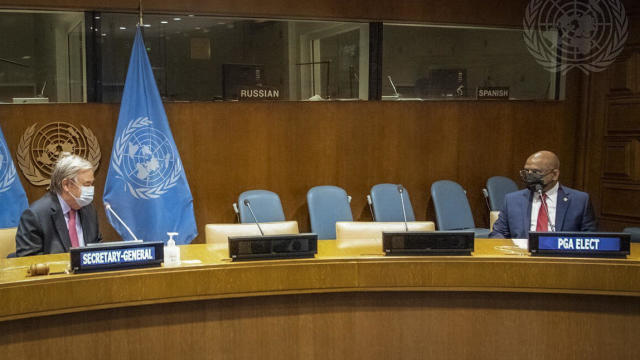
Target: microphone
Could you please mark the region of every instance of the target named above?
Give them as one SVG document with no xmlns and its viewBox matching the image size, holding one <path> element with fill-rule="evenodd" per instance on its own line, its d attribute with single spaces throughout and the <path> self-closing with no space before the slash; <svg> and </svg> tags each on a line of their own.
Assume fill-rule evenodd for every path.
<svg viewBox="0 0 640 360">
<path fill-rule="evenodd" d="M 485 204 L 486 204 L 490 213 L 492 210 L 489 201 L 489 194 L 487 189 L 485 188 L 482 189 L 482 193 L 483 195 L 485 200 Z"/>
<path fill-rule="evenodd" d="M 250 201 L 247 199 L 245 199 L 243 203 L 244 203 L 244 205 L 248 207 L 253 218 L 262 236 L 264 236 L 264 233 L 260 226 L 260 225 L 250 205 Z"/>
<path fill-rule="evenodd" d="M 46 87 L 47 82 L 45 81 L 41 90 L 40 95 L 39 93 L 38 97 L 43 98 L 44 96 L 44 91 Z"/>
<path fill-rule="evenodd" d="M 402 206 L 402 210 L 405 228 L 405 231 L 408 232 L 408 227 L 406 214 L 403 196 L 404 189 L 402 185 L 398 183 L 397 187 L 398 193 L 399 191 Z"/>
<path fill-rule="evenodd" d="M 116 218 L 124 227 L 133 238 L 136 241 L 140 241 L 131 230 L 127 225 L 118 215 L 112 208 L 110 204 L 106 202 L 105 201 L 104 205 L 106 209 L 107 210 L 111 212 Z"/>
<path fill-rule="evenodd" d="M 375 221 L 375 215 L 373 209 L 371 196 L 367 194 L 366 199 L 369 206 L 370 211 L 372 218 L 373 221 Z"/>
<path fill-rule="evenodd" d="M 542 184 L 537 183 L 535 186 L 536 193 L 538 193 L 540 197 L 541 203 L 541 205 L 545 212 L 549 226 L 552 232 L 555 232 L 555 226 L 551 221 L 549 213 L 547 204 L 543 197 L 543 193 L 542 188 L 543 190 Z"/>
<path fill-rule="evenodd" d="M 232 206 L 237 218 L 237 221 L 240 222 L 239 211 L 237 204 L 237 203 L 234 202 L 232 205 Z"/>
<path fill-rule="evenodd" d="M 400 96 L 394 83 L 390 75 L 389 74 L 388 78 L 390 85 L 391 85 L 394 92 L 394 95 L 392 96 L 398 97 Z"/>
</svg>

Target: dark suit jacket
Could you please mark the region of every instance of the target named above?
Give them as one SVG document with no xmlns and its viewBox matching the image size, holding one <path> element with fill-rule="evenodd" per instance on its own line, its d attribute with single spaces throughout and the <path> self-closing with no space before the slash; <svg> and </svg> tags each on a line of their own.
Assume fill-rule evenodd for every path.
<svg viewBox="0 0 640 360">
<path fill-rule="evenodd" d="M 589 197 L 590 196 L 586 193 L 559 185 L 555 221 L 555 231 L 570 231 L 583 232 L 596 231 L 596 223 Z M 498 219 L 494 224 L 490 238 L 528 238 L 530 226 L 533 193 L 527 189 L 507 194 Z"/>
<path fill-rule="evenodd" d="M 21 216 L 16 235 L 16 256 L 37 255 L 68 252 L 71 246 L 68 230 L 62 209 L 56 194 L 49 192 L 33 203 Z M 85 244 L 95 243 L 101 240 L 95 208 L 91 204 L 82 208 L 78 212 L 80 218 Z"/>
</svg>

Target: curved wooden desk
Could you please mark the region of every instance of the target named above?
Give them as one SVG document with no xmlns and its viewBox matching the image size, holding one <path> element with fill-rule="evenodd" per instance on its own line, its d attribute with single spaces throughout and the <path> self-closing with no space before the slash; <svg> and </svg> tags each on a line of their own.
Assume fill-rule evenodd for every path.
<svg viewBox="0 0 640 360">
<path fill-rule="evenodd" d="M 231 263 L 218 245 L 191 245 L 182 247 L 183 266 L 176 268 L 158 268 L 76 275 L 59 274 L 26 278 L 26 267 L 35 262 L 48 262 L 54 272 L 62 272 L 68 264 L 68 254 L 2 260 L 0 264 L 0 334 L 0 349 L 17 356 L 77 357 L 132 358 L 170 357 L 207 358 L 221 350 L 224 358 L 472 358 L 521 357 L 632 358 L 639 350 L 636 339 L 640 332 L 640 249 L 634 243 L 629 259 L 592 259 L 530 258 L 509 240 L 477 240 L 474 257 L 383 257 L 377 247 L 338 248 L 335 241 L 320 241 L 317 259 Z M 47 349 L 61 350 L 52 355 Z"/>
</svg>

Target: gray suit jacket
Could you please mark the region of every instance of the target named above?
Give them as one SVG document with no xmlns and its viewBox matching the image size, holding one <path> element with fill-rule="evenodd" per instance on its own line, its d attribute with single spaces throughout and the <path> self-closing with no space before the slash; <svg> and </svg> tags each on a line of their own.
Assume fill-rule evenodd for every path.
<svg viewBox="0 0 640 360">
<path fill-rule="evenodd" d="M 16 235 L 16 256 L 37 255 L 68 252 L 71 246 L 68 230 L 61 207 L 56 194 L 49 192 L 33 203 L 21 216 Z M 96 210 L 91 204 L 82 208 L 78 212 L 80 217 L 84 240 L 85 244 L 94 243 L 101 241 Z"/>
</svg>

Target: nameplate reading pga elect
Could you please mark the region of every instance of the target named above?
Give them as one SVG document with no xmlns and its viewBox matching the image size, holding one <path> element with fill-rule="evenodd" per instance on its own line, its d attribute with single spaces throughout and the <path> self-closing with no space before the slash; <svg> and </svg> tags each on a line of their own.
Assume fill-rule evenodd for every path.
<svg viewBox="0 0 640 360">
<path fill-rule="evenodd" d="M 127 242 L 102 243 L 85 247 L 72 248 L 70 251 L 71 268 L 74 273 L 104 271 L 145 267 L 160 266 L 164 259 L 164 242 Z"/>
<path fill-rule="evenodd" d="M 532 256 L 555 256 L 578 257 L 608 257 L 617 258 L 624 257 L 630 254 L 630 234 L 621 233 L 560 232 L 531 232 L 529 235 L 529 250 Z"/>
</svg>

